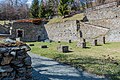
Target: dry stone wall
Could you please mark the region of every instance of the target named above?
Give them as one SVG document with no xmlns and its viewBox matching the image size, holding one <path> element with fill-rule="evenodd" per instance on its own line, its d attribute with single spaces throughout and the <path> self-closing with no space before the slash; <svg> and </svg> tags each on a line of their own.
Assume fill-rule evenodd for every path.
<svg viewBox="0 0 120 80">
<path fill-rule="evenodd" d="M 47 34 L 45 28 L 44 27 L 44 23 L 42 23 L 39 25 L 34 24 L 30 22 L 14 22 L 13 25 L 12 33 L 12 37 L 10 38 L 14 38 L 14 39 L 18 37 L 17 35 L 17 33 L 18 35 L 17 30 L 23 30 L 23 36 L 21 38 L 22 41 L 32 41 L 45 40 L 47 38 Z"/>
<path fill-rule="evenodd" d="M 81 36 L 82 34 L 82 38 L 86 39 L 87 42 L 90 42 L 94 39 L 100 39 L 98 40 L 102 39 L 102 37 L 106 36 L 106 35 L 109 31 L 109 29 L 107 28 L 102 27 L 94 25 L 92 25 L 88 23 L 81 23 L 80 28 L 81 33 L 82 32 Z M 103 40 L 99 41 L 99 42 L 103 42 L 101 41 Z"/>
<path fill-rule="evenodd" d="M 50 24 L 45 25 L 46 30 L 48 34 L 49 39 L 53 40 L 54 41 L 63 41 L 68 42 L 69 40 L 74 41 L 82 41 L 81 38 L 83 39 L 83 38 L 87 40 L 88 41 L 92 40 L 93 39 L 100 38 L 101 36 L 105 36 L 109 30 L 108 28 L 99 27 L 94 25 L 90 25 L 89 23 L 83 23 L 77 20 L 73 21 L 67 21 L 62 23 L 58 23 Z"/>
<path fill-rule="evenodd" d="M 28 51 L 30 51 L 30 49 L 27 45 L 23 44 L 18 45 L 20 46 L 17 45 L 16 47 L 16 44 L 0 44 L 0 80 L 32 80 L 32 70 L 31 63 L 31 59 L 27 52 Z"/>
<path fill-rule="evenodd" d="M 113 18 L 120 17 L 120 6 L 117 7 L 117 2 L 112 2 L 114 3 L 110 3 L 103 5 L 92 8 L 94 9 L 90 8 L 86 10 L 86 15 L 89 21 L 93 20 L 106 19 Z"/>
<path fill-rule="evenodd" d="M 105 27 L 110 29 L 107 35 L 106 36 L 106 41 L 109 42 L 119 42 L 120 40 L 120 6 L 117 6 L 117 2 L 112 2 L 114 3 L 109 3 L 104 5 L 98 6 L 93 9 L 89 9 L 86 11 L 86 15 L 88 19 L 90 24 L 98 26 Z"/>
<path fill-rule="evenodd" d="M 120 40 L 120 18 L 115 18 L 111 19 L 106 19 L 93 21 L 90 21 L 90 23 L 95 25 L 102 26 L 103 26 L 110 29 L 108 34 L 106 36 L 106 40 L 109 42 L 119 42 Z"/>
<path fill-rule="evenodd" d="M 67 21 L 65 22 L 59 23 L 49 24 L 45 25 L 46 30 L 48 34 L 49 39 L 55 41 L 67 41 L 71 40 L 74 41 L 78 41 L 79 40 L 78 37 L 77 30 L 77 26 L 76 21 Z"/>
</svg>

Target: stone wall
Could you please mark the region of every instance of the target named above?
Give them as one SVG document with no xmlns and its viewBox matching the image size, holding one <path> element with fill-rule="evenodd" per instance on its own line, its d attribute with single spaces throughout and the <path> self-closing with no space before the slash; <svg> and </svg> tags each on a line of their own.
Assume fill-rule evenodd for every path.
<svg viewBox="0 0 120 80">
<path fill-rule="evenodd" d="M 34 41 L 43 40 L 47 39 L 47 35 L 46 31 L 44 27 L 44 23 L 42 23 L 38 25 L 39 24 L 34 24 L 30 22 L 14 22 L 13 25 L 12 33 L 12 37 L 10 37 L 14 39 L 17 38 L 17 30 L 23 30 L 23 37 L 21 37 L 21 40 L 24 41 Z"/>
<path fill-rule="evenodd" d="M 100 40 L 102 41 L 99 40 L 103 38 L 102 37 L 106 36 L 108 34 L 109 30 L 109 28 L 105 28 L 100 26 L 93 25 L 88 23 L 81 23 L 80 26 L 80 30 L 82 34 L 82 38 L 86 39 L 87 42 L 90 42 L 94 39 L 98 39 L 100 43 L 104 41 Z"/>
<path fill-rule="evenodd" d="M 30 49 L 27 45 L 19 43 L 21 44 L 17 45 L 17 43 L 15 44 L 0 44 L 0 80 L 32 80 L 32 70 L 31 63 L 31 59 L 27 52 L 27 51 L 31 50 Z"/>
<path fill-rule="evenodd" d="M 114 3 L 110 3 L 99 6 L 93 7 L 95 8 L 90 8 L 86 10 L 86 15 L 88 19 L 89 20 L 93 20 L 106 19 L 113 18 L 120 17 L 120 6 L 117 7 L 117 2 L 112 2 Z"/>
<path fill-rule="evenodd" d="M 73 20 L 75 21 L 67 21 L 62 23 L 58 23 L 50 24 L 45 25 L 46 30 L 48 34 L 49 39 L 53 40 L 54 41 L 64 41 L 68 42 L 69 40 L 74 41 L 80 41 L 82 37 L 83 38 L 86 39 L 88 41 L 92 40 L 90 39 L 95 39 L 101 37 L 101 36 L 105 36 L 109 30 L 108 28 L 100 27 L 95 25 L 91 25 L 88 23 L 83 23 L 77 20 Z"/>
<path fill-rule="evenodd" d="M 0 34 L 9 34 L 9 28 L 4 27 L 6 26 L 0 25 Z"/>
<path fill-rule="evenodd" d="M 103 26 L 110 29 L 109 33 L 106 35 L 107 39 L 106 37 L 107 41 L 112 42 L 119 42 L 120 40 L 120 18 L 114 18 L 112 19 L 103 19 L 99 20 L 91 21 L 89 23 L 99 26 Z"/>
<path fill-rule="evenodd" d="M 57 23 L 49 24 L 45 25 L 46 30 L 48 34 L 49 39 L 55 41 L 67 41 L 71 40 L 74 41 L 78 41 L 79 40 L 78 37 L 77 32 L 77 28 L 76 21 L 66 21 L 61 23 Z"/>
</svg>

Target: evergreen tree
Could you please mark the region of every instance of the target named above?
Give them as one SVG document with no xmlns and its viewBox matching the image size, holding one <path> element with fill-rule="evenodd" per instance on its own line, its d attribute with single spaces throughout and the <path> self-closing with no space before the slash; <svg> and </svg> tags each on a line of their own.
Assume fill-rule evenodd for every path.
<svg viewBox="0 0 120 80">
<path fill-rule="evenodd" d="M 39 1 L 37 0 L 33 0 L 30 10 L 30 17 L 34 18 L 38 18 L 39 16 Z"/>
<path fill-rule="evenodd" d="M 46 16 L 45 17 L 46 12 L 45 7 L 43 0 L 41 0 L 40 6 L 39 9 L 39 17 L 41 18 L 45 18 Z"/>
<path fill-rule="evenodd" d="M 48 0 L 46 6 L 46 12 L 45 16 L 48 18 L 54 15 L 54 0 Z"/>
<path fill-rule="evenodd" d="M 65 17 L 65 14 L 66 16 L 69 12 L 68 7 L 68 2 L 70 1 L 66 0 L 60 0 L 60 3 L 58 7 L 58 12 L 60 15 Z"/>
</svg>

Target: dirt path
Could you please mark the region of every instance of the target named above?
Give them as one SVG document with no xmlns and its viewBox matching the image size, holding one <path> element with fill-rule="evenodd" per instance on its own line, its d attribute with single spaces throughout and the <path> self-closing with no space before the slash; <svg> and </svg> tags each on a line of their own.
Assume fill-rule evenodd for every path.
<svg viewBox="0 0 120 80">
<path fill-rule="evenodd" d="M 104 78 L 99 76 L 93 75 L 89 73 L 87 73 L 79 69 L 80 70 L 75 69 L 75 68 L 68 65 L 61 64 L 51 59 L 39 56 L 35 54 L 30 53 L 30 55 L 32 59 L 33 72 L 33 76 L 34 80 L 108 80 Z"/>
</svg>

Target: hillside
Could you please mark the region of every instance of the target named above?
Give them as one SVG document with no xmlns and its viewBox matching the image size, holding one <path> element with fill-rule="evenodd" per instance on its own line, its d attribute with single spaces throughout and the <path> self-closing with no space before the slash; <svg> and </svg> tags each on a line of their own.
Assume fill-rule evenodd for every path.
<svg viewBox="0 0 120 80">
<path fill-rule="evenodd" d="M 73 17 L 63 18 L 62 17 L 50 19 L 48 23 L 49 24 L 55 23 L 68 21 L 71 20 L 81 20 L 85 17 L 84 13 L 80 13 L 82 14 L 78 14 L 71 16 Z"/>
</svg>

